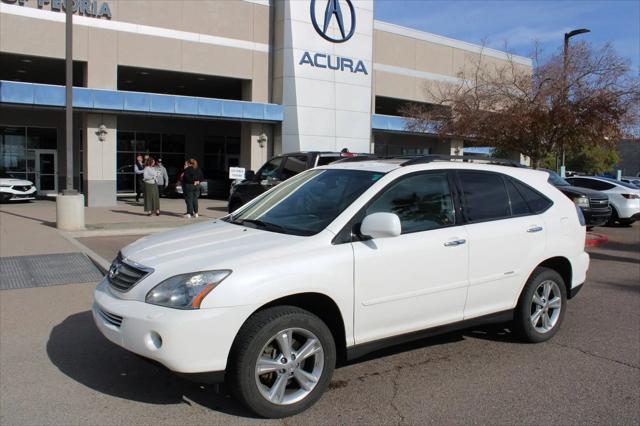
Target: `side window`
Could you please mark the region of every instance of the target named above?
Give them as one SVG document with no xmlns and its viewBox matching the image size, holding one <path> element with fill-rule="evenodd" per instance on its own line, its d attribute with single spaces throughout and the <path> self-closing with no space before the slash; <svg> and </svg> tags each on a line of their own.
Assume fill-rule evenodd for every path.
<svg viewBox="0 0 640 426">
<path fill-rule="evenodd" d="M 463 192 L 463 196 L 465 203 L 465 212 L 469 221 L 474 222 L 506 218 L 511 216 L 511 210 L 507 191 L 501 175 L 496 173 L 490 173 L 475 171 L 460 171 L 458 173 Z"/>
<path fill-rule="evenodd" d="M 594 185 L 592 180 L 583 178 L 569 178 L 569 183 L 576 186 L 593 189 L 596 189 Z"/>
<path fill-rule="evenodd" d="M 527 185 L 521 182 L 516 179 L 510 179 L 513 183 L 517 190 L 522 196 L 525 200 L 531 212 L 536 214 L 541 213 L 548 209 L 552 205 L 552 201 L 547 198 L 543 195 L 538 192 Z M 516 214 L 514 211 L 514 215 Z"/>
<path fill-rule="evenodd" d="M 288 156 L 285 161 L 284 166 L 281 173 L 281 179 L 285 180 L 307 169 L 307 156 Z"/>
<path fill-rule="evenodd" d="M 615 185 L 611 184 L 610 183 L 598 180 L 590 180 L 592 183 L 593 190 L 594 189 L 602 191 L 611 189 L 615 187 Z"/>
<path fill-rule="evenodd" d="M 265 179 L 269 177 L 275 177 L 282 162 L 283 158 L 281 157 L 276 157 L 268 162 L 260 169 L 256 175 L 258 179 Z"/>
<path fill-rule="evenodd" d="M 397 214 L 400 218 L 403 234 L 429 230 L 455 224 L 454 206 L 449 186 L 447 174 L 443 173 L 428 173 L 413 175 L 402 179 L 385 188 L 382 193 L 366 210 L 366 215 L 381 212 L 388 212 Z"/>
<path fill-rule="evenodd" d="M 527 203 L 521 192 L 517 189 L 513 181 L 509 178 L 505 177 L 505 183 L 506 185 L 511 207 L 511 214 L 514 216 L 530 214 L 531 212 Z"/>
</svg>

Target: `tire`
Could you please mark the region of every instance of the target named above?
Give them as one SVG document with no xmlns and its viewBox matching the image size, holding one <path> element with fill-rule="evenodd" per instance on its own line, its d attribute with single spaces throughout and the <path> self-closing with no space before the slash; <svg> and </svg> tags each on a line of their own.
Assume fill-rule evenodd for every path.
<svg viewBox="0 0 640 426">
<path fill-rule="evenodd" d="M 613 226 L 619 221 L 619 217 L 617 211 L 616 212 L 615 208 L 612 208 L 612 213 L 607 223 L 607 226 Z"/>
<path fill-rule="evenodd" d="M 620 224 L 621 225 L 626 226 L 630 226 L 636 221 L 633 219 L 627 218 L 629 219 L 618 219 L 618 221 Z"/>
<path fill-rule="evenodd" d="M 567 305 L 567 292 L 564 280 L 557 271 L 548 268 L 537 267 L 529 278 L 522 292 L 514 315 L 513 328 L 515 333 L 526 342 L 539 343 L 551 339 L 559 329 L 563 320 Z M 547 284 L 550 289 L 550 293 L 545 296 Z M 537 296 L 537 303 L 534 299 L 534 292 Z M 554 301 L 559 298 L 559 305 Z M 539 310 L 543 313 L 536 315 Z M 545 315 L 545 306 L 547 310 Z M 548 322 L 544 321 L 548 318 Z"/>
<path fill-rule="evenodd" d="M 260 416 L 267 418 L 282 418 L 302 412 L 314 404 L 321 396 L 329 384 L 335 367 L 336 355 L 335 343 L 332 335 L 325 323 L 312 313 L 293 306 L 280 306 L 263 310 L 252 315 L 241 328 L 231 350 L 227 372 L 228 384 L 233 395 L 249 409 Z M 298 367 L 295 361 L 296 354 L 301 352 L 307 344 L 317 350 L 308 355 Z M 279 349 L 278 336 L 280 340 L 293 342 L 290 359 L 282 360 L 288 351 Z M 259 357 L 267 361 L 261 364 L 268 372 L 261 375 L 257 375 L 258 361 Z M 300 384 L 304 381 L 308 390 Z M 278 394 L 277 389 L 285 390 Z"/>
</svg>

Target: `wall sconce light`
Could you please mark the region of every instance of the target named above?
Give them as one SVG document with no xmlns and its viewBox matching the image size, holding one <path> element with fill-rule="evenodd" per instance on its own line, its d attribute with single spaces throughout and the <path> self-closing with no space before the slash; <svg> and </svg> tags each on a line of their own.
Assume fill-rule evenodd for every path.
<svg viewBox="0 0 640 426">
<path fill-rule="evenodd" d="M 262 133 L 262 134 L 258 136 L 257 141 L 260 147 L 260 148 L 264 148 L 265 144 L 268 142 L 268 138 L 266 134 L 264 133 Z"/>
<path fill-rule="evenodd" d="M 100 142 L 104 142 L 108 133 L 107 131 L 107 127 L 103 124 L 102 123 L 99 127 L 97 132 L 96 133 Z"/>
</svg>

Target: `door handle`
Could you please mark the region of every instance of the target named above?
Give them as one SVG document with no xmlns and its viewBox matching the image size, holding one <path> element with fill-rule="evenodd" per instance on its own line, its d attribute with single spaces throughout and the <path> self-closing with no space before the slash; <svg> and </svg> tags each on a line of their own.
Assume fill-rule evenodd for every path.
<svg viewBox="0 0 640 426">
<path fill-rule="evenodd" d="M 448 247 L 457 246 L 467 243 L 465 239 L 456 239 L 454 240 L 448 241 L 444 243 L 444 246 Z"/>
<path fill-rule="evenodd" d="M 539 232 L 543 230 L 543 227 L 539 226 L 532 226 L 526 231 L 529 233 L 534 233 Z"/>
</svg>

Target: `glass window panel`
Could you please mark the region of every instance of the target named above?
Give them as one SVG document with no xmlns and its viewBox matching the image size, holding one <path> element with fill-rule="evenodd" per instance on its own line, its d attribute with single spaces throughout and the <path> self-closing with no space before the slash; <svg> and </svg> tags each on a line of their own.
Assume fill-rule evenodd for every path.
<svg viewBox="0 0 640 426">
<path fill-rule="evenodd" d="M 460 171 L 459 175 L 464 195 L 466 210 L 466 214 L 469 220 L 473 222 L 506 218 L 511 216 L 509 200 L 501 175 L 494 173 L 487 173 L 471 171 Z"/>
<path fill-rule="evenodd" d="M 522 195 L 516 188 L 513 181 L 509 178 L 505 178 L 505 182 L 510 201 L 512 215 L 516 216 L 521 215 L 529 214 L 530 212 L 529 206 Z"/>
<path fill-rule="evenodd" d="M 225 151 L 225 142 L 224 137 L 209 136 L 204 139 L 204 154 L 211 154 L 224 155 Z"/>
<path fill-rule="evenodd" d="M 0 127 L 0 167 L 8 171 L 20 171 L 24 172 L 26 167 L 25 160 L 26 136 L 24 127 L 4 127 Z"/>
<path fill-rule="evenodd" d="M 307 169 L 307 156 L 287 156 L 283 167 L 281 173 L 283 179 L 285 180 Z"/>
<path fill-rule="evenodd" d="M 122 153 L 118 152 L 117 155 L 117 173 L 133 173 L 133 168 L 135 161 L 135 154 L 131 153 Z"/>
<path fill-rule="evenodd" d="M 167 152 L 176 153 L 185 153 L 185 135 L 171 134 L 162 134 L 162 150 L 165 154 Z"/>
<path fill-rule="evenodd" d="M 127 151 L 131 152 L 135 151 L 135 137 L 133 132 L 117 131 L 117 151 Z"/>
<path fill-rule="evenodd" d="M 134 174 L 129 174 L 117 173 L 117 192 L 134 192 Z"/>
<path fill-rule="evenodd" d="M 548 199 L 533 189 L 523 183 L 519 181 L 514 179 L 513 182 L 518 191 L 523 197 L 527 203 L 531 211 L 535 213 L 540 213 L 544 211 L 551 206 L 552 202 Z"/>
<path fill-rule="evenodd" d="M 231 137 L 227 137 L 227 139 L 226 150 L 227 154 L 240 154 L 241 147 L 240 146 L 240 140 L 239 138 Z"/>
<path fill-rule="evenodd" d="M 403 234 L 434 229 L 455 224 L 455 217 L 453 203 L 446 173 L 425 173 L 411 176 L 404 178 L 385 189 L 383 194 L 372 203 L 367 209 L 366 214 L 381 212 L 395 213 L 400 218 Z"/>
<path fill-rule="evenodd" d="M 152 133 L 136 132 L 135 136 L 135 140 L 136 152 L 146 153 L 149 152 L 159 152 L 161 149 L 161 138 L 160 134 L 156 133 Z"/>
<path fill-rule="evenodd" d="M 54 128 L 31 128 L 31 127 L 27 129 L 27 149 L 57 149 L 57 130 Z"/>
</svg>

